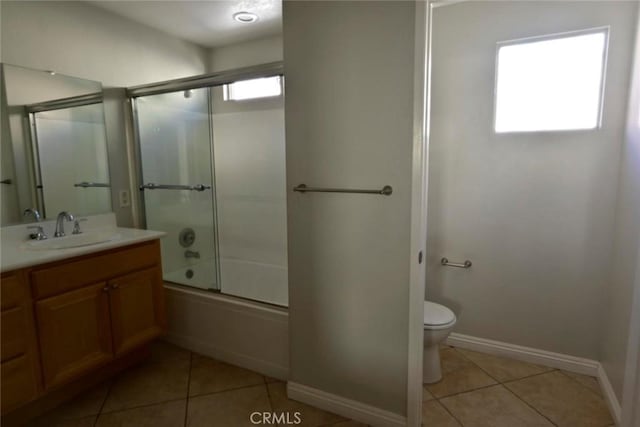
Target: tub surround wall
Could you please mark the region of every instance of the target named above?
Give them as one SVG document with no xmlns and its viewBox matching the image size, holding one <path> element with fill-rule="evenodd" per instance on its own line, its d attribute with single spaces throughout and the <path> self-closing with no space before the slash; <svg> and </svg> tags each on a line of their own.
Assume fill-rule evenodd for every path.
<svg viewBox="0 0 640 427">
<path fill-rule="evenodd" d="M 411 2 L 284 2 L 284 55 L 287 91 L 285 100 L 287 173 L 290 323 L 290 381 L 295 384 L 296 396 L 318 404 L 317 398 L 328 408 L 329 395 L 395 414 L 401 419 L 406 416 L 407 406 L 410 211 L 413 128 L 413 92 L 415 3 Z M 353 188 L 379 188 L 388 184 L 394 188 L 391 196 L 352 194 L 295 193 L 290 190 L 301 182 L 311 186 Z"/>
<path fill-rule="evenodd" d="M 287 253 L 287 234 L 284 96 L 260 99 L 239 101 L 223 101 L 223 87 L 212 88 L 213 115 L 212 120 L 217 222 L 221 279 L 221 289 L 223 293 L 284 306 L 288 306 Z"/>
<path fill-rule="evenodd" d="M 427 266 L 427 298 L 453 308 L 459 319 L 454 332 L 598 361 L 602 337 L 604 299 L 609 286 L 619 165 L 623 138 L 637 2 L 524 2 L 466 2 L 435 8 L 433 23 L 433 52 Z M 611 25 L 602 128 L 591 131 L 543 132 L 512 134 L 494 134 L 493 123 L 496 42 L 601 26 Z M 443 255 L 454 261 L 472 259 L 472 269 L 444 268 L 438 264 Z M 637 217 L 630 213 L 627 222 L 637 228 Z M 629 196 L 634 189 L 628 183 Z"/>
<path fill-rule="evenodd" d="M 623 385 L 625 378 L 625 362 L 628 354 L 634 357 L 633 352 L 629 353 L 629 346 L 633 341 L 628 341 L 632 324 L 632 306 L 634 298 L 634 287 L 638 287 L 637 267 L 640 244 L 640 25 L 636 32 L 635 61 L 629 101 L 626 132 L 622 151 L 616 215 L 616 223 L 612 262 L 611 275 L 607 288 L 608 307 L 605 313 L 605 328 L 601 343 L 601 360 L 618 399 L 622 404 L 623 398 Z M 639 357 L 636 344 L 635 358 Z M 627 362 L 636 363 L 633 358 Z M 637 20 L 640 24 L 640 13 Z"/>
</svg>

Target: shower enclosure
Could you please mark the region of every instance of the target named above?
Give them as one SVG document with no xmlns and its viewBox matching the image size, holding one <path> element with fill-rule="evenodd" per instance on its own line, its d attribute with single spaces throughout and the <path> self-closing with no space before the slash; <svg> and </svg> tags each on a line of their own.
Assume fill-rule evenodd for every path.
<svg viewBox="0 0 640 427">
<path fill-rule="evenodd" d="M 286 193 L 285 180 L 284 114 L 281 66 L 271 66 L 163 83 L 130 89 L 137 139 L 141 215 L 146 228 L 165 231 L 167 235 L 162 241 L 164 281 L 283 306 L 287 305 Z"/>
</svg>

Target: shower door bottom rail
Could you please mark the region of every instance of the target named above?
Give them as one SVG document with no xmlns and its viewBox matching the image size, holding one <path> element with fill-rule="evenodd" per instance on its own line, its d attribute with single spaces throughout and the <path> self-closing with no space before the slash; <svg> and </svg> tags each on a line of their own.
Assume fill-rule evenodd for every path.
<svg viewBox="0 0 640 427">
<path fill-rule="evenodd" d="M 148 190 L 162 189 L 171 190 L 177 190 L 202 191 L 206 190 L 211 189 L 211 187 L 203 184 L 187 185 L 178 185 L 162 184 L 148 183 L 140 186 L 139 188 L 141 191 Z"/>
</svg>

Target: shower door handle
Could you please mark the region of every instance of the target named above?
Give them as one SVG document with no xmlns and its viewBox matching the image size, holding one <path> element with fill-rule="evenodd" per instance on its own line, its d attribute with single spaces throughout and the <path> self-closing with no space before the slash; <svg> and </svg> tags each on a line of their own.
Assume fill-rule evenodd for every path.
<svg viewBox="0 0 640 427">
<path fill-rule="evenodd" d="M 162 184 L 148 183 L 140 186 L 139 189 L 143 192 L 145 189 L 150 190 L 160 189 L 177 190 L 202 191 L 212 188 L 211 187 L 203 184 L 187 185 L 170 185 Z"/>
<path fill-rule="evenodd" d="M 84 181 L 84 182 L 76 183 L 75 182 L 74 187 L 88 188 L 109 188 L 111 184 L 107 183 L 103 183 L 89 182 Z"/>
</svg>

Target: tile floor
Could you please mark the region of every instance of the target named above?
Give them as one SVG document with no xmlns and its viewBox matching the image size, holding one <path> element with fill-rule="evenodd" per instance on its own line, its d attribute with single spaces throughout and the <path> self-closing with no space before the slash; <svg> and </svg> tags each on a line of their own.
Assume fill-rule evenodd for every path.
<svg viewBox="0 0 640 427">
<path fill-rule="evenodd" d="M 358 427 L 364 425 L 288 399 L 284 383 L 241 368 L 217 361 L 159 341 L 154 345 L 151 358 L 148 362 L 125 372 L 33 422 L 33 427 L 103 427 L 107 426 L 130 427 L 202 427 L 219 426 L 223 427 L 250 426 L 249 414 L 255 411 L 302 413 L 302 426 Z M 532 426 L 587 427 L 612 427 L 613 422 L 594 378 L 460 349 L 443 346 L 441 350 L 444 379 L 436 384 L 424 386 L 423 425 L 429 427 L 525 427 Z"/>
<path fill-rule="evenodd" d="M 285 383 L 269 378 L 257 373 L 208 358 L 163 342 L 153 344 L 151 357 L 149 361 L 122 373 L 111 381 L 105 383 L 34 421 L 30 426 L 39 427 L 197 427 L 218 427 L 253 426 L 248 418 L 252 412 L 301 412 L 303 421 L 299 426 L 359 427 L 364 425 L 324 411 L 290 400 L 286 396 Z"/>
<path fill-rule="evenodd" d="M 423 421 L 425 427 L 543 427 L 547 426 L 570 427 L 608 427 L 614 424 L 595 378 L 462 349 L 444 346 L 440 350 L 444 377 L 439 383 L 424 386 Z"/>
</svg>

